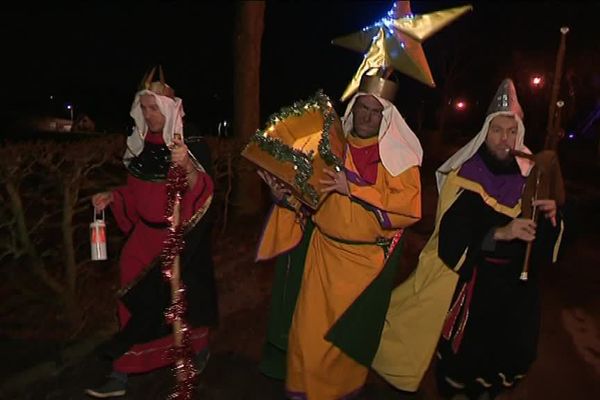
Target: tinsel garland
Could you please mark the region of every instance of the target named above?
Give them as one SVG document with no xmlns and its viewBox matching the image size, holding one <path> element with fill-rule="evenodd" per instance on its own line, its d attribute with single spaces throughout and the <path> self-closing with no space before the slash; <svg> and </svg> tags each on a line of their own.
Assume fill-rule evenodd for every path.
<svg viewBox="0 0 600 400">
<path fill-rule="evenodd" d="M 300 116 L 307 112 L 318 110 L 323 114 L 324 120 L 323 130 L 318 147 L 321 158 L 329 165 L 335 167 L 338 171 L 343 165 L 342 160 L 331 152 L 329 132 L 335 118 L 335 112 L 328 96 L 320 89 L 315 95 L 307 100 L 295 102 L 292 106 L 282 108 L 280 112 L 270 116 L 264 130 L 258 130 L 251 139 L 263 150 L 279 161 L 292 162 L 296 171 L 295 181 L 302 194 L 308 197 L 315 206 L 318 202 L 318 195 L 315 189 L 308 182 L 313 173 L 312 162 L 314 158 L 314 152 L 304 153 L 285 144 L 278 138 L 271 137 L 267 134 L 279 121 L 291 117 Z"/>
<path fill-rule="evenodd" d="M 192 346 L 189 327 L 183 318 L 187 308 L 185 292 L 185 286 L 180 282 L 177 297 L 173 298 L 171 306 L 166 309 L 164 314 L 167 324 L 173 324 L 179 320 L 180 324 L 181 344 L 177 345 L 174 340 L 173 346 L 169 351 L 168 358 L 175 363 L 173 369 L 176 380 L 175 388 L 168 398 L 170 400 L 191 400 L 194 391 L 195 383 L 198 373 L 193 361 L 194 352 Z M 166 187 L 168 200 L 165 215 L 169 223 L 169 229 L 161 253 L 161 262 L 163 278 L 169 283 L 173 275 L 173 267 L 176 257 L 181 254 L 185 245 L 183 237 L 183 224 L 179 221 L 174 224 L 174 214 L 175 208 L 181 201 L 183 193 L 187 190 L 188 186 L 185 170 L 174 163 L 169 169 Z"/>
</svg>

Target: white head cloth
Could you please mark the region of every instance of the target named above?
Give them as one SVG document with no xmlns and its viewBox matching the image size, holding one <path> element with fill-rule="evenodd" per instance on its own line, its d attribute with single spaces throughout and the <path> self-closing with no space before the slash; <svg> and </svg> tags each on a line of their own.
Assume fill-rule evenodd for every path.
<svg viewBox="0 0 600 400">
<path fill-rule="evenodd" d="M 399 112 L 393 104 L 387 100 L 373 94 L 362 92 L 358 92 L 350 101 L 342 120 L 343 128 L 346 136 L 350 134 L 353 130 L 353 119 L 352 108 L 357 98 L 364 95 L 369 95 L 374 97 L 384 106 L 382 120 L 380 126 L 378 137 L 380 157 L 383 165 L 392 176 L 396 176 L 413 166 L 420 166 L 422 162 L 423 151 L 419 140 L 404 120 Z"/>
<path fill-rule="evenodd" d="M 135 120 L 135 126 L 133 132 L 127 139 L 127 149 L 124 156 L 125 164 L 131 158 L 140 154 L 144 146 L 144 140 L 148 132 L 148 128 L 141 109 L 140 101 L 141 95 L 152 95 L 156 100 L 159 110 L 165 117 L 165 125 L 162 133 L 164 142 L 168 146 L 172 143 L 174 134 L 179 132 L 183 136 L 183 120 L 184 112 L 181 99 L 177 97 L 173 99 L 166 96 L 159 95 L 149 90 L 142 90 L 136 93 L 131 109 L 130 116 Z"/>
<path fill-rule="evenodd" d="M 436 170 L 436 178 L 438 191 L 440 193 L 447 175 L 451 172 L 461 167 L 465 161 L 469 159 L 477 152 L 481 145 L 485 142 L 489 128 L 491 120 L 497 116 L 501 115 L 514 117 L 517 121 L 518 129 L 515 145 L 515 149 L 526 153 L 531 154 L 531 152 L 524 144 L 524 137 L 525 129 L 521 118 L 513 112 L 509 111 L 500 111 L 489 114 L 486 118 L 480 131 L 475 137 L 459 150 Z M 516 157 L 522 176 L 528 176 L 533 165 L 533 161 L 520 157 Z"/>
</svg>

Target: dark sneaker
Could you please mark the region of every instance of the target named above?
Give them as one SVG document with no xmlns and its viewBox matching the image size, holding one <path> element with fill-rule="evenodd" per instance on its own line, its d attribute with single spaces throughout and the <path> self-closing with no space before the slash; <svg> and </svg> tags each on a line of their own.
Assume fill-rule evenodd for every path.
<svg viewBox="0 0 600 400">
<path fill-rule="evenodd" d="M 95 388 L 86 389 L 85 393 L 90 396 L 96 398 L 105 398 L 120 397 L 126 395 L 126 384 L 127 380 L 115 375 L 111 374 L 106 382 L 100 386 Z"/>
<path fill-rule="evenodd" d="M 195 365 L 198 371 L 198 374 L 202 373 L 203 371 L 206 367 L 208 363 L 210 356 L 210 352 L 208 348 L 205 348 L 196 355 L 195 360 Z"/>
</svg>

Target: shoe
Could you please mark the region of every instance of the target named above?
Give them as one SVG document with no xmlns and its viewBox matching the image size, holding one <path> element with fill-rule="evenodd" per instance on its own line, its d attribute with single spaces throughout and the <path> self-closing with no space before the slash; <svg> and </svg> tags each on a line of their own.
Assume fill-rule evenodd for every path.
<svg viewBox="0 0 600 400">
<path fill-rule="evenodd" d="M 85 393 L 90 396 L 96 398 L 105 398 L 120 397 L 126 395 L 126 389 L 127 379 L 125 374 L 119 374 L 113 372 L 105 383 L 98 387 L 89 389 L 86 389 Z"/>
<path fill-rule="evenodd" d="M 205 348 L 196 355 L 194 363 L 198 371 L 198 374 L 202 373 L 203 371 L 206 367 L 210 358 L 210 352 L 208 348 Z"/>
</svg>

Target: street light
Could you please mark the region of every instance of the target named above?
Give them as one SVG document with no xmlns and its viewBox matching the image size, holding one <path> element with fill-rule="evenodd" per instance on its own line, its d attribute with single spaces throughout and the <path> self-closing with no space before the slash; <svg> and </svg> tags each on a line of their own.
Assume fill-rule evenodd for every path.
<svg viewBox="0 0 600 400">
<path fill-rule="evenodd" d="M 70 104 L 69 103 L 66 107 L 70 112 L 70 117 L 72 123 L 73 121 L 73 113 L 74 115 L 73 106 Z"/>
</svg>

